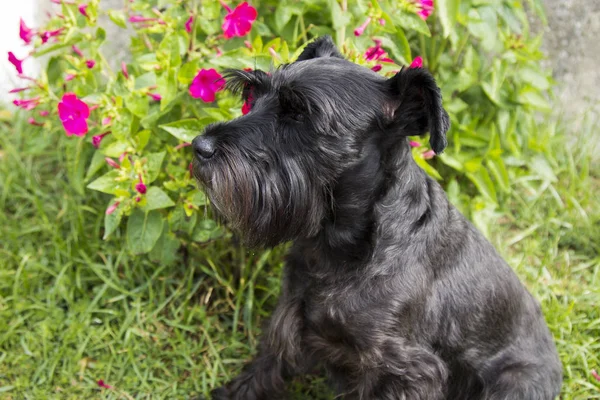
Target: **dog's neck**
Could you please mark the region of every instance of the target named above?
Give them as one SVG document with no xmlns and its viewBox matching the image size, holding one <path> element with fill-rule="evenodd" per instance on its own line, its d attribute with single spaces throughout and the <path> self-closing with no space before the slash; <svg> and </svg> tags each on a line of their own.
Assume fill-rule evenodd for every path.
<svg viewBox="0 0 600 400">
<path fill-rule="evenodd" d="M 362 157 L 341 175 L 331 190 L 331 211 L 323 221 L 321 232 L 313 237 L 296 242 L 296 248 L 301 248 L 321 263 L 330 260 L 329 264 L 343 265 L 350 268 L 363 266 L 370 260 L 377 245 L 377 227 L 380 222 L 382 208 L 391 207 L 397 211 L 400 207 L 407 218 L 396 222 L 408 226 L 416 223 L 428 206 L 422 203 L 428 201 L 426 175 L 413 160 L 408 142 L 403 141 L 394 148 L 383 149 L 374 147 L 365 150 Z"/>
</svg>

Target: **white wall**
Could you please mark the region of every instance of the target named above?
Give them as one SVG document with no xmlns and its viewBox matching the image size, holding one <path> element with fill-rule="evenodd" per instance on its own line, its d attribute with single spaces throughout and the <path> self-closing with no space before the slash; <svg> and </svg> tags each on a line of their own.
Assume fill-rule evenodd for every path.
<svg viewBox="0 0 600 400">
<path fill-rule="evenodd" d="M 23 18 L 26 23 L 29 27 L 33 27 L 37 26 L 36 20 L 37 14 L 34 4 L 36 4 L 38 0 L 19 0 L 15 1 L 3 0 L 3 2 L 9 2 L 11 6 L 5 5 L 0 13 L 0 57 L 0 102 L 7 103 L 13 100 L 15 96 L 7 92 L 15 87 L 25 86 L 21 80 L 17 77 L 17 72 L 13 65 L 8 62 L 8 52 L 12 51 L 19 59 L 23 59 L 29 51 L 19 36 L 19 18 Z M 29 75 L 35 74 L 37 70 L 36 59 L 30 58 L 23 63 L 24 74 Z"/>
</svg>

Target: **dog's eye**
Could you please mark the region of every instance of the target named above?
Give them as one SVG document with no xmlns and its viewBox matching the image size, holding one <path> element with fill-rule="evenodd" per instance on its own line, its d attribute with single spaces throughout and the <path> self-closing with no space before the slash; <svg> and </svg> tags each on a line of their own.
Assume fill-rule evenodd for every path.
<svg viewBox="0 0 600 400">
<path fill-rule="evenodd" d="M 290 118 L 297 122 L 303 122 L 305 118 L 305 115 L 302 113 L 293 113 Z"/>
</svg>

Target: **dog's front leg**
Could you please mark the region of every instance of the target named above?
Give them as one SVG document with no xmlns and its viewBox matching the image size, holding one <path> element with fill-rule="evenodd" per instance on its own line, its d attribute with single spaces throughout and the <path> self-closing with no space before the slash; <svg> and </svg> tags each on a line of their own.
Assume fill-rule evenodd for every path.
<svg viewBox="0 0 600 400">
<path fill-rule="evenodd" d="M 285 380 L 295 374 L 305 361 L 300 346 L 300 333 L 302 325 L 302 312 L 300 299 L 291 295 L 284 285 L 284 292 L 261 340 L 256 357 L 245 367 L 242 373 L 224 386 L 213 391 L 212 396 L 213 400 L 282 400 L 285 387 Z"/>
</svg>

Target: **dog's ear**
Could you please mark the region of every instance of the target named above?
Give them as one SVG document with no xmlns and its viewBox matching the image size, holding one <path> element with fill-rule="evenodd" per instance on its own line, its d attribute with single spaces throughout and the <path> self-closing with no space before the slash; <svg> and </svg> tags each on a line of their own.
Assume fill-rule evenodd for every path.
<svg viewBox="0 0 600 400">
<path fill-rule="evenodd" d="M 404 68 L 387 82 L 389 97 L 388 104 L 385 104 L 385 114 L 391 122 L 393 129 L 398 131 L 403 136 L 418 136 L 430 132 L 430 145 L 436 154 L 441 154 L 447 145 L 446 134 L 450 126 L 450 120 L 447 112 L 443 109 L 441 92 L 433 77 L 425 68 Z"/>
<path fill-rule="evenodd" d="M 320 57 L 332 57 L 343 58 L 343 57 L 335 45 L 332 39 L 329 35 L 325 35 L 320 37 L 307 45 L 297 59 L 297 61 L 302 61 Z"/>
</svg>

